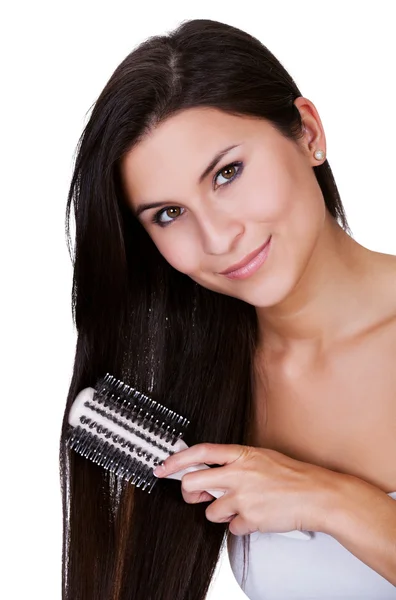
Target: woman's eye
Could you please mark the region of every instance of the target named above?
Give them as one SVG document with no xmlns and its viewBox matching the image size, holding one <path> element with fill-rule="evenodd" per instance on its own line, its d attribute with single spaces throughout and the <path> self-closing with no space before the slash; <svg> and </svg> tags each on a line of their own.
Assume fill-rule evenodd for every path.
<svg viewBox="0 0 396 600">
<path fill-rule="evenodd" d="M 242 169 L 242 163 L 240 162 L 235 162 L 222 168 L 221 170 L 217 172 L 216 176 L 214 177 L 214 181 L 216 181 L 219 176 L 223 173 L 223 172 L 228 174 L 225 178 L 226 182 L 217 187 L 220 187 L 227 184 L 233 182 L 240 173 Z M 233 175 L 233 172 L 235 172 L 235 167 L 239 167 L 237 170 L 235 175 Z M 231 170 L 231 178 L 227 177 L 230 173 Z"/>
<path fill-rule="evenodd" d="M 163 227 L 169 224 L 175 220 L 176 219 L 172 219 L 169 221 L 163 221 L 160 219 L 162 215 L 169 211 L 177 211 L 181 209 L 178 207 L 166 207 L 155 213 L 153 217 L 152 222 L 159 225 Z M 176 217 L 178 216 L 177 214 Z"/>
<path fill-rule="evenodd" d="M 243 169 L 243 163 L 239 161 L 227 165 L 217 172 L 213 180 L 216 181 L 219 176 L 222 176 L 225 182 L 218 185 L 216 189 L 222 187 L 231 183 L 240 175 Z M 175 207 L 166 207 L 155 213 L 152 219 L 152 222 L 161 226 L 164 227 L 170 224 L 177 219 L 172 218 L 168 221 L 161 220 L 161 216 L 169 211 L 179 211 L 180 207 L 173 206 Z M 238 168 L 235 174 L 235 167 L 239 167 Z M 221 174 L 225 173 L 227 175 L 225 177 Z M 174 215 L 176 218 L 180 215 Z"/>
</svg>

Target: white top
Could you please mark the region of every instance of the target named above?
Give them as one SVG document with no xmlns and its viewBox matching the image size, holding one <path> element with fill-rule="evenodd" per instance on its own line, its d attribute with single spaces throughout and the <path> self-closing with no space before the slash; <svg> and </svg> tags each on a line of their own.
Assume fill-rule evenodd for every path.
<svg viewBox="0 0 396 600">
<path fill-rule="evenodd" d="M 242 588 L 243 562 L 243 537 L 230 534 L 228 549 L 231 568 L 239 585 L 250 600 L 316 600 L 341 598 L 345 600 L 396 600 L 396 587 L 352 554 L 333 537 L 321 532 L 312 532 L 312 538 L 303 540 L 291 538 L 274 533 L 265 533 L 255 532 L 250 535 L 250 551 L 246 558 L 247 562 L 245 579 L 246 583 Z M 396 491 L 387 494 L 396 500 Z"/>
</svg>

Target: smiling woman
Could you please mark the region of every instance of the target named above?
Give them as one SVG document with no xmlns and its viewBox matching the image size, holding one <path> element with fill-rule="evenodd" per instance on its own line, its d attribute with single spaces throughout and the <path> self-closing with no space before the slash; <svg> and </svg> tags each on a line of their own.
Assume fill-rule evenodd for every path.
<svg viewBox="0 0 396 600">
<path fill-rule="evenodd" d="M 73 289 L 73 315 L 78 333 L 74 369 L 65 409 L 60 452 L 64 517 L 63 600 L 205 600 L 228 531 L 227 515 L 237 515 L 234 525 L 245 543 L 257 524 L 262 533 L 300 523 L 309 512 L 309 525 L 334 536 L 340 529 L 325 530 L 323 498 L 336 498 L 333 512 L 347 523 L 346 512 L 362 519 L 337 538 L 368 568 L 358 574 L 359 584 L 375 569 L 371 599 L 396 597 L 380 595 L 396 561 L 383 519 L 396 519 L 385 488 L 396 483 L 396 474 L 386 458 L 395 449 L 390 424 L 395 421 L 393 363 L 377 356 L 395 356 L 395 322 L 394 257 L 369 251 L 353 240 L 326 154 L 326 141 L 319 114 L 311 101 L 303 97 L 292 77 L 261 42 L 239 29 L 212 20 L 189 20 L 167 35 L 153 37 L 138 46 L 117 67 L 96 102 L 80 141 L 67 204 L 67 220 L 74 201 L 76 229 Z M 192 477 L 181 483 L 164 477 L 150 496 L 66 448 L 69 409 L 77 394 L 107 372 L 150 395 L 194 424 L 184 439 L 188 446 L 209 442 L 222 453 L 227 445 L 240 445 L 247 460 L 240 472 L 235 465 L 206 470 L 205 477 L 221 478 L 228 492 L 207 507 L 187 500 L 202 496 Z M 269 581 L 278 559 L 284 574 L 300 551 L 295 540 L 283 540 L 288 549 L 276 558 L 269 545 L 263 545 L 260 560 L 267 569 L 260 574 L 248 570 L 250 597 L 284 598 L 284 588 Z M 341 596 L 353 598 L 353 573 L 343 581 L 335 548 L 316 564 L 340 584 Z M 339 486 L 336 470 L 372 481 L 364 491 L 366 512 L 354 510 L 355 486 Z M 368 514 L 382 514 L 370 539 L 362 538 Z M 381 445 L 376 457 L 368 447 L 367 430 Z M 295 591 L 305 598 L 310 594 L 304 580 L 294 581 Z M 368 366 L 377 373 L 375 390 L 367 381 Z M 348 492 L 327 495 L 329 488 Z"/>
<path fill-rule="evenodd" d="M 312 252 L 326 214 L 319 186 L 312 167 L 319 163 L 312 150 L 316 144 L 326 147 L 323 129 L 313 102 L 300 96 L 294 103 L 304 123 L 303 135 L 295 142 L 281 134 L 268 120 L 249 115 L 231 114 L 215 107 L 201 106 L 183 109 L 165 119 L 126 153 L 121 162 L 121 174 L 127 204 L 138 218 L 166 261 L 176 269 L 213 291 L 227 293 L 256 306 L 272 304 L 278 299 L 272 297 L 272 289 L 284 291 L 277 281 L 275 286 L 262 278 L 261 285 L 253 276 L 267 257 L 269 249 L 252 262 L 274 234 L 279 235 L 282 227 L 288 232 L 279 250 L 275 247 L 272 253 L 282 251 L 295 264 L 296 276 L 302 267 L 295 260 L 305 261 Z M 225 279 L 241 280 L 249 278 L 249 287 L 230 288 Z M 332 225 L 328 221 L 324 227 L 330 231 Z M 159 198 L 152 202 L 146 198 Z M 207 165 L 208 157 L 214 156 Z M 270 246 L 277 245 L 273 239 Z M 151 176 L 155 166 L 155 177 Z"/>
</svg>

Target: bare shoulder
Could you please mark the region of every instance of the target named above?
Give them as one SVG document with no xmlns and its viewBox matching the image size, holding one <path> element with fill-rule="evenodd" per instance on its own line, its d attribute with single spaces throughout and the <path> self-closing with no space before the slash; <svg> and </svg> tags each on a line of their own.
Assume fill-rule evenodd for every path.
<svg viewBox="0 0 396 600">
<path fill-rule="evenodd" d="M 377 370 L 378 374 L 382 369 L 384 381 L 388 381 L 389 391 L 393 389 L 393 396 L 396 401 L 396 370 L 395 366 L 396 354 L 396 256 L 387 254 L 372 252 L 371 274 L 367 287 L 367 298 L 362 299 L 362 305 L 370 317 L 359 335 L 358 334 L 352 345 L 350 359 L 356 362 L 356 369 L 351 372 L 362 371 L 362 365 L 365 365 L 366 372 Z"/>
<path fill-rule="evenodd" d="M 378 318 L 374 320 L 373 329 L 386 329 L 391 335 L 396 332 L 396 256 L 377 252 L 372 252 L 372 264 L 371 266 L 372 276 L 369 281 L 370 295 L 372 303 Z"/>
<path fill-rule="evenodd" d="M 370 278 L 362 299 L 358 332 L 336 345 L 323 366 L 293 380 L 279 376 L 280 371 L 273 368 L 270 374 L 266 372 L 266 385 L 256 384 L 254 432 L 252 444 L 274 449 L 300 460 L 359 477 L 377 486 L 385 492 L 396 491 L 396 466 L 393 458 L 396 454 L 396 256 L 374 253 L 370 270 Z"/>
<path fill-rule="evenodd" d="M 385 492 L 396 491 L 396 465 L 393 459 L 396 453 L 396 256 L 372 252 L 369 256 L 367 283 L 360 290 L 362 297 L 355 330 L 332 349 L 324 362 L 293 379 L 283 376 L 283 369 L 275 362 L 265 361 L 264 376 L 258 367 L 255 383 L 254 404 L 251 444 L 274 449 L 299 460 L 357 476 L 377 486 Z"/>
</svg>

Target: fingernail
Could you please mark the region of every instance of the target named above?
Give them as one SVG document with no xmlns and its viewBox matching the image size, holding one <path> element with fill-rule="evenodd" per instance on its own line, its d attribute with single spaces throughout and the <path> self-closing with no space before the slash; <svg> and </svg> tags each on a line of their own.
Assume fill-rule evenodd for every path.
<svg viewBox="0 0 396 600">
<path fill-rule="evenodd" d="M 153 470 L 153 474 L 158 477 L 162 475 L 165 471 L 165 466 L 161 465 L 159 465 Z"/>
</svg>

